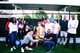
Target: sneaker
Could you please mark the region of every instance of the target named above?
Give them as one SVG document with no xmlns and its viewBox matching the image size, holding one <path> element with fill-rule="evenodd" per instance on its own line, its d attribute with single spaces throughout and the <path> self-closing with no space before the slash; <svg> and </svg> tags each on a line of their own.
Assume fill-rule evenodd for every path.
<svg viewBox="0 0 80 53">
<path fill-rule="evenodd" d="M 45 53 L 49 53 L 51 52 L 47 52 Z"/>
<path fill-rule="evenodd" d="M 13 48 L 11 48 L 10 51 L 13 51 Z"/>
<path fill-rule="evenodd" d="M 6 48 L 8 46 L 6 43 Z"/>
<path fill-rule="evenodd" d="M 60 45 L 64 43 L 62 42 L 60 42 Z"/>
<path fill-rule="evenodd" d="M 64 45 L 67 43 L 63 42 L 63 46 Z"/>
<path fill-rule="evenodd" d="M 22 49 L 21 47 L 21 52 L 23 53 L 24 51 L 23 47 Z"/>
<path fill-rule="evenodd" d="M 34 50 L 32 48 L 28 48 L 28 50 Z"/>
<path fill-rule="evenodd" d="M 13 47 L 14 51 L 16 48 L 14 45 Z"/>
<path fill-rule="evenodd" d="M 53 46 L 52 49 L 54 48 Z"/>
<path fill-rule="evenodd" d="M 50 51 L 46 52 L 47 53 L 51 53 L 51 49 Z"/>
</svg>

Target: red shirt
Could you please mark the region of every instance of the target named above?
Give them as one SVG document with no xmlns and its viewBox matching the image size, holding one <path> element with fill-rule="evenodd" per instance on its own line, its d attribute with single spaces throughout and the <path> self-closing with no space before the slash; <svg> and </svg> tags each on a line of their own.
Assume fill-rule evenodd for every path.
<svg viewBox="0 0 80 53">
<path fill-rule="evenodd" d="M 5 27 L 7 30 L 9 27 L 8 28 L 10 21 L 7 21 Z"/>
</svg>

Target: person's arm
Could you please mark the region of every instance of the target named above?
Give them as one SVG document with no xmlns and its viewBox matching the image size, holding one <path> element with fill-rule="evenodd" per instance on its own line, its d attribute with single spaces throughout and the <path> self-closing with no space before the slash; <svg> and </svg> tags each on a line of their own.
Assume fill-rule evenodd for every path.
<svg viewBox="0 0 80 53">
<path fill-rule="evenodd" d="M 32 36 L 29 36 L 29 40 L 33 42 L 38 42 L 40 40 L 34 40 Z"/>
<path fill-rule="evenodd" d="M 48 38 L 50 39 L 44 38 L 44 40 L 52 40 L 54 38 L 52 37 Z"/>
<path fill-rule="evenodd" d="M 77 28 L 78 26 L 78 20 L 75 20 L 75 23 L 72 23 L 75 25 L 71 25 L 71 28 Z"/>
<path fill-rule="evenodd" d="M 54 30 L 54 24 L 52 24 L 52 33 Z"/>
<path fill-rule="evenodd" d="M 11 21 L 8 26 L 9 30 L 9 33 L 11 33 L 10 28 L 11 24 L 12 25 Z"/>
<path fill-rule="evenodd" d="M 68 24 L 68 29 L 71 28 L 71 24 L 69 19 Z"/>
<path fill-rule="evenodd" d="M 77 19 L 74 27 L 75 28 L 79 27 L 78 26 L 79 22 Z"/>
<path fill-rule="evenodd" d="M 58 30 L 57 34 L 59 34 L 60 30 L 60 28 L 61 28 L 59 24 L 58 25 Z"/>
</svg>

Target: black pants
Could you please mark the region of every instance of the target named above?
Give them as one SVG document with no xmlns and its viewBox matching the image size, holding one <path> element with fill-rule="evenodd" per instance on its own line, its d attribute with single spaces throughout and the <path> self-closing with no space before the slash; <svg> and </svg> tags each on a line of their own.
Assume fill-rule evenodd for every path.
<svg viewBox="0 0 80 53">
<path fill-rule="evenodd" d="M 9 31 L 7 30 L 5 30 L 6 39 L 6 43 L 8 46 L 10 38 L 9 33 Z"/>
<path fill-rule="evenodd" d="M 67 38 L 66 48 L 69 44 L 70 37 L 74 38 L 73 39 L 73 47 L 71 48 L 75 49 L 76 39 L 76 34 L 70 34 L 69 32 L 67 37 L 68 39 Z"/>
<path fill-rule="evenodd" d="M 22 46 L 24 49 L 27 45 L 30 49 L 32 46 L 30 46 L 30 42 L 27 44 L 22 44 L 21 48 Z"/>
<path fill-rule="evenodd" d="M 53 40 L 56 46 L 57 42 L 57 38 L 58 40 L 57 34 L 53 34 Z"/>
</svg>

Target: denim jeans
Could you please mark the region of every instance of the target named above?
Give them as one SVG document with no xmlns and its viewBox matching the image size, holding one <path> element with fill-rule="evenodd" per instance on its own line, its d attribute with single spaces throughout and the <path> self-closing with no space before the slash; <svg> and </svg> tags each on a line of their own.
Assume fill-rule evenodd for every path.
<svg viewBox="0 0 80 53">
<path fill-rule="evenodd" d="M 44 45 L 47 46 L 47 52 L 51 50 L 52 46 L 54 46 L 55 45 L 53 41 L 47 40 L 45 42 L 44 40 Z"/>
<path fill-rule="evenodd" d="M 16 44 L 17 32 L 12 32 L 10 35 L 10 43 L 11 47 L 16 46 Z"/>
</svg>

